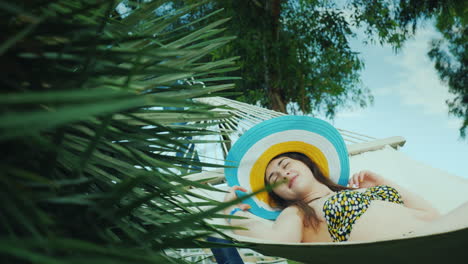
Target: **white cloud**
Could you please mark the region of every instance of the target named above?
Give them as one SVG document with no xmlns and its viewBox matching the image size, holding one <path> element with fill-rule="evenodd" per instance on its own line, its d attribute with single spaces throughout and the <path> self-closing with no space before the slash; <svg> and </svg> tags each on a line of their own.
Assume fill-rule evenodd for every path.
<svg viewBox="0 0 468 264">
<path fill-rule="evenodd" d="M 422 28 L 417 33 L 414 39 L 408 41 L 400 53 L 396 55 L 391 55 L 383 58 L 385 62 L 401 69 L 396 76 L 396 80 L 393 80 L 393 84 L 374 91 L 376 96 L 384 96 L 393 94 L 399 96 L 403 104 L 420 107 L 423 112 L 427 114 L 446 115 L 448 111 L 445 101 L 454 96 L 448 92 L 448 87 L 439 80 L 438 76 L 433 64 L 427 56 L 431 39 L 437 37 L 438 33 L 432 28 Z"/>
<path fill-rule="evenodd" d="M 447 123 L 448 128 L 450 129 L 457 130 L 462 126 L 463 122 L 461 119 L 454 118 L 450 118 Z"/>
</svg>

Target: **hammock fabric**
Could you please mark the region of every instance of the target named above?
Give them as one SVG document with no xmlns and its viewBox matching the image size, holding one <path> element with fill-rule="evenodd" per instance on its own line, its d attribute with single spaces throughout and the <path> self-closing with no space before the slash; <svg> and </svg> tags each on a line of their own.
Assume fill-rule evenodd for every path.
<svg viewBox="0 0 468 264">
<path fill-rule="evenodd" d="M 403 239 L 369 242 L 320 243 L 270 243 L 238 241 L 239 243 L 248 244 L 248 247 L 265 255 L 270 256 L 277 256 L 304 263 L 310 263 L 319 264 L 323 263 L 370 264 L 422 263 L 426 264 L 433 263 L 466 263 L 468 256 L 468 228 L 442 233 Z"/>
<path fill-rule="evenodd" d="M 468 262 L 468 228 L 446 232 L 409 238 L 370 242 L 314 243 L 272 243 L 233 235 L 234 241 L 268 256 L 277 256 L 303 263 L 338 263 L 348 264 L 357 263 L 362 264 L 369 263 L 376 264 L 393 263 L 463 263 Z M 414 181 L 413 187 L 421 195 L 428 198 L 434 198 L 435 206 L 443 213 L 449 210 L 448 205 L 453 208 L 458 204 L 468 198 L 466 190 L 468 184 L 466 180 L 456 177 L 409 159 L 394 149 L 404 144 L 405 140 L 400 138 L 389 140 L 380 140 L 345 130 L 339 129 L 348 146 L 349 155 L 354 155 L 354 169 L 361 167 L 392 176 L 396 182 Z M 232 143 L 236 141 L 243 133 L 253 126 L 265 120 L 284 115 L 280 113 L 258 107 L 219 97 L 210 97 L 197 100 L 216 106 L 228 106 L 228 111 L 226 108 L 214 109 L 218 111 L 225 111 L 234 116 L 219 124 L 219 130 L 228 134 L 229 140 L 225 140 L 222 145 L 223 153 L 227 154 Z M 201 173 L 195 177 L 222 177 L 222 171 Z M 238 258 L 228 259 L 237 263 Z M 379 146 L 389 145 L 393 147 L 383 148 Z M 375 159 L 386 162 L 371 162 Z"/>
</svg>

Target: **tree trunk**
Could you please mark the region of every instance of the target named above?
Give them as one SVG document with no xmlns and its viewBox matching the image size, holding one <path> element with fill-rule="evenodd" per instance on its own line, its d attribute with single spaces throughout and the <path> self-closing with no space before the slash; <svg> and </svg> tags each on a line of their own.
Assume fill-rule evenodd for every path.
<svg viewBox="0 0 468 264">
<path fill-rule="evenodd" d="M 281 0 L 266 0 L 266 11 L 269 18 L 269 23 L 266 25 L 269 30 L 265 30 L 265 36 L 269 36 L 265 39 L 267 48 L 265 52 L 267 56 L 266 61 L 267 62 L 266 66 L 268 70 L 268 78 L 266 83 L 267 91 L 270 103 L 270 109 L 286 113 L 286 103 L 284 97 L 281 92 L 280 82 L 281 78 L 280 71 L 279 55 L 280 57 L 279 48 L 280 19 L 281 9 Z"/>
</svg>

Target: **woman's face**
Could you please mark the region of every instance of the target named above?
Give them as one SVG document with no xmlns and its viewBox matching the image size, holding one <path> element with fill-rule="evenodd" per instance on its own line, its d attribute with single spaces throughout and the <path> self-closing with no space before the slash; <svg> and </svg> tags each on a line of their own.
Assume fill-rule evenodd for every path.
<svg viewBox="0 0 468 264">
<path fill-rule="evenodd" d="M 311 171 L 303 162 L 287 157 L 280 157 L 272 160 L 267 166 L 265 174 L 265 182 L 268 184 L 273 184 L 279 181 L 286 180 L 287 183 L 281 184 L 272 191 L 285 200 L 296 200 L 304 198 L 310 191 L 315 181 L 314 175 Z"/>
</svg>

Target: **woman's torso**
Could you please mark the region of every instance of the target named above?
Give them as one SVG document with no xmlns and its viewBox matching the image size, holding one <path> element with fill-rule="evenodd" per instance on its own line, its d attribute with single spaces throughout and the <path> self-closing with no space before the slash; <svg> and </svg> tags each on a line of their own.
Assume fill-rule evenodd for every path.
<svg viewBox="0 0 468 264">
<path fill-rule="evenodd" d="M 425 222 L 417 217 L 421 213 L 414 209 L 409 208 L 397 203 L 379 200 L 372 200 L 364 212 L 356 220 L 351 226 L 349 236 L 347 241 L 363 241 L 382 240 L 394 238 L 399 238 L 419 227 Z M 323 210 L 325 202 L 331 197 L 337 195 L 334 193 L 314 201 L 309 204 L 315 211 L 320 222 L 316 230 L 310 227 L 304 228 L 302 242 L 332 242 L 333 239 L 329 231 L 329 227 Z M 354 190 L 361 193 L 367 190 L 365 189 Z"/>
</svg>

